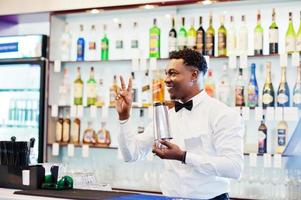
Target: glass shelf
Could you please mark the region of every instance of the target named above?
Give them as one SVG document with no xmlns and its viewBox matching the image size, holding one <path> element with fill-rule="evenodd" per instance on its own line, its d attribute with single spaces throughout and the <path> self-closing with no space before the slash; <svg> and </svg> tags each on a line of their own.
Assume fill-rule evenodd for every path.
<svg viewBox="0 0 301 200">
<path fill-rule="evenodd" d="M 5 125 L 0 125 L 0 128 L 6 128 L 13 129 L 30 128 L 35 129 L 40 128 L 38 126 L 24 125 L 11 125 L 3 124 Z"/>
<path fill-rule="evenodd" d="M 254 153 L 257 154 L 258 157 L 261 157 L 265 154 L 261 153 Z M 293 157 L 290 155 L 285 155 L 281 154 L 282 157 Z M 253 153 L 244 153 L 245 156 L 248 156 Z M 269 154 L 272 156 L 276 155 L 273 153 L 270 154 L 269 152 Z"/>
<path fill-rule="evenodd" d="M 0 92 L 40 92 L 40 89 L 28 88 L 12 88 L 6 89 L 0 88 Z"/>
<path fill-rule="evenodd" d="M 142 107 L 137 105 L 133 105 L 132 108 L 139 109 L 146 109 L 150 107 L 151 106 L 142 106 Z M 69 105 L 58 105 L 59 108 L 71 108 L 71 106 Z M 96 106 L 97 109 L 100 109 L 104 107 L 105 106 Z M 87 109 L 91 107 L 92 106 L 83 106 L 83 108 Z M 109 108 L 114 109 L 115 109 L 115 106 L 109 106 Z M 51 105 L 48 105 L 49 108 L 51 108 Z"/>
<path fill-rule="evenodd" d="M 89 148 L 93 148 L 108 149 L 118 149 L 118 147 L 107 146 L 99 145 L 95 144 L 97 145 L 91 144 L 85 144 L 90 146 L 89 147 Z M 58 143 L 60 147 L 66 147 L 69 145 L 67 144 L 71 144 L 73 143 Z M 74 144 L 74 147 L 78 147 L 79 148 L 83 146 L 83 144 Z M 52 147 L 53 144 L 52 143 L 48 143 L 47 146 Z"/>
</svg>

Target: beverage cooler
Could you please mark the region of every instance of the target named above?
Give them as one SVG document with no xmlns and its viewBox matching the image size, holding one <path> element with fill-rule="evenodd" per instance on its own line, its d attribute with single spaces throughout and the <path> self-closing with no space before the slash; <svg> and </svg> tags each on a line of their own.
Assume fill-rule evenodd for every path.
<svg viewBox="0 0 301 200">
<path fill-rule="evenodd" d="M 44 35 L 25 35 L 23 36 L 10 36 L 0 37 L 0 141 L 6 141 L 11 140 L 11 137 L 15 136 L 17 141 L 30 141 L 31 137 L 35 139 L 35 144 L 30 159 L 30 163 L 43 162 L 43 151 L 44 137 L 43 133 L 44 125 L 45 84 L 45 73 L 47 61 L 46 57 L 47 49 L 47 37 Z"/>
</svg>

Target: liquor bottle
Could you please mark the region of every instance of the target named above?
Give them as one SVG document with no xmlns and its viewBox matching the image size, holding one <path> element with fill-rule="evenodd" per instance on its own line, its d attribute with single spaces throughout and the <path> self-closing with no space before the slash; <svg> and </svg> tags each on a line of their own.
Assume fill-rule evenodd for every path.
<svg viewBox="0 0 301 200">
<path fill-rule="evenodd" d="M 194 27 L 194 19 L 195 18 L 191 17 L 190 22 L 190 29 L 188 30 L 187 37 L 187 47 L 191 49 L 196 49 L 196 44 L 197 32 Z"/>
<path fill-rule="evenodd" d="M 267 153 L 267 126 L 265 124 L 265 117 L 263 114 L 262 118 L 263 117 L 261 121 L 261 123 L 258 129 L 258 153 L 262 154 Z"/>
<path fill-rule="evenodd" d="M 234 17 L 232 16 L 230 16 L 230 27 L 227 32 L 227 51 L 228 55 L 236 55 L 237 43 L 237 35 L 235 26 L 234 21 Z"/>
<path fill-rule="evenodd" d="M 227 54 L 227 31 L 224 25 L 224 17 L 222 14 L 221 19 L 221 24 L 218 30 L 218 56 L 226 56 Z"/>
<path fill-rule="evenodd" d="M 59 105 L 70 105 L 70 92 L 71 94 L 69 80 L 68 72 L 67 68 L 64 68 L 64 74 L 63 81 L 59 88 Z"/>
<path fill-rule="evenodd" d="M 293 106 L 295 107 L 299 107 L 297 108 L 301 109 L 301 64 L 297 69 L 297 78 L 296 82 L 294 86 L 293 95 Z"/>
<path fill-rule="evenodd" d="M 71 129 L 70 139 L 71 143 L 75 144 L 79 144 L 80 142 L 80 122 L 81 122 L 79 118 L 75 118 L 73 121 L 73 123 Z"/>
<path fill-rule="evenodd" d="M 97 90 L 96 92 L 97 83 L 94 77 L 94 67 L 91 67 L 90 72 L 90 76 L 88 80 L 87 81 L 87 106 L 95 105 L 96 103 Z"/>
<path fill-rule="evenodd" d="M 294 52 L 296 48 L 295 49 L 296 36 L 295 31 L 293 26 L 292 17 L 292 12 L 289 12 L 289 24 L 286 34 L 285 42 L 285 46 L 286 52 L 290 54 Z"/>
<path fill-rule="evenodd" d="M 205 51 L 205 55 L 212 56 L 216 55 L 215 54 L 215 31 L 212 24 L 212 16 L 210 13 L 209 20 L 209 26 L 206 32 L 206 37 L 205 42 L 206 40 Z"/>
<path fill-rule="evenodd" d="M 63 131 L 63 120 L 64 122 L 63 117 L 62 110 L 59 110 L 59 116 L 56 122 L 56 133 L 55 131 L 56 136 L 55 139 L 56 137 L 55 141 L 57 142 L 61 142 L 62 141 Z"/>
<path fill-rule="evenodd" d="M 81 78 L 80 67 L 77 67 L 77 77 L 75 81 L 74 82 L 74 105 L 82 105 L 83 103 L 83 82 Z"/>
<path fill-rule="evenodd" d="M 185 28 L 185 19 L 186 18 L 182 17 L 182 24 L 178 32 L 178 49 L 181 50 L 182 50 L 187 47 L 187 32 Z"/>
<path fill-rule="evenodd" d="M 70 140 L 70 125 L 71 127 L 70 115 L 68 111 L 66 111 L 65 119 L 63 121 L 63 133 L 62 140 L 64 143 L 68 143 Z"/>
<path fill-rule="evenodd" d="M 109 146 L 111 144 L 110 133 L 106 128 L 106 122 L 101 122 L 101 125 L 97 133 L 97 144 L 101 146 Z"/>
<path fill-rule="evenodd" d="M 138 130 L 137 129 L 138 134 L 139 134 L 143 133 L 145 129 L 144 118 L 144 110 L 142 109 L 140 109 L 139 116 L 139 123 L 137 128 Z"/>
<path fill-rule="evenodd" d="M 66 23 L 64 28 L 64 33 L 62 35 L 60 43 L 61 43 L 61 60 L 63 61 L 67 61 L 71 60 L 71 48 L 72 38 L 71 34 L 69 30 L 69 26 L 68 23 Z"/>
<path fill-rule="evenodd" d="M 215 97 L 215 82 L 213 77 L 213 73 L 211 69 L 208 70 L 208 75 L 206 79 L 205 80 L 205 90 L 208 95 L 212 97 Z"/>
<path fill-rule="evenodd" d="M 96 30 L 95 25 L 92 25 L 91 28 L 91 32 L 89 33 L 88 48 L 87 56 L 87 60 L 96 60 L 97 56 L 96 44 L 97 38 Z"/>
<path fill-rule="evenodd" d="M 108 60 L 109 58 L 109 40 L 106 33 L 106 25 L 103 25 L 104 36 L 101 40 L 101 60 Z"/>
<path fill-rule="evenodd" d="M 105 101 L 105 89 L 103 83 L 103 79 L 99 79 L 98 83 L 97 92 L 96 102 L 96 106 L 100 107 L 104 105 Z"/>
<path fill-rule="evenodd" d="M 257 14 L 257 24 L 254 30 L 254 54 L 257 55 L 263 55 L 263 29 L 261 25 L 261 20 L 260 22 L 261 18 L 260 11 L 258 11 Z"/>
<path fill-rule="evenodd" d="M 301 10 L 300 12 L 300 22 L 298 31 L 296 35 L 296 51 L 298 51 L 301 55 Z"/>
<path fill-rule="evenodd" d="M 115 46 L 116 50 L 116 57 L 119 59 L 123 59 L 124 44 L 122 30 L 122 25 L 120 22 L 118 25 L 118 30 L 117 30 L 119 34 L 117 34 Z"/>
<path fill-rule="evenodd" d="M 219 80 L 218 89 L 218 99 L 224 103 L 229 106 L 231 106 L 231 85 L 229 75 L 227 71 L 227 64 L 224 64 L 223 67 L 223 71 L 221 76 Z"/>
<path fill-rule="evenodd" d="M 275 10 L 273 7 L 272 16 L 272 22 L 269 28 L 269 54 L 278 54 L 278 48 L 279 32 L 278 27 L 276 23 L 276 15 Z"/>
<path fill-rule="evenodd" d="M 236 83 L 235 90 L 235 106 L 239 106 L 240 107 L 245 106 L 245 96 L 244 98 L 245 87 L 243 73 L 243 69 L 241 68 L 239 68 L 239 75 Z"/>
<path fill-rule="evenodd" d="M 135 22 L 133 24 L 133 30 L 131 36 L 131 41 L 130 45 L 133 57 L 134 58 L 138 58 L 139 56 L 139 39 L 138 28 L 138 24 L 139 23 Z"/>
<path fill-rule="evenodd" d="M 251 73 L 250 80 L 248 86 L 248 107 L 251 107 L 249 108 L 254 109 L 257 105 L 258 107 L 258 86 L 256 76 L 256 66 L 253 62 L 251 65 Z"/>
<path fill-rule="evenodd" d="M 96 144 L 97 138 L 97 136 L 95 130 L 91 127 L 93 126 L 92 121 L 91 123 L 89 120 L 88 125 L 83 134 L 83 143 L 86 144 Z"/>
<path fill-rule="evenodd" d="M 172 27 L 169 32 L 168 45 L 168 51 L 170 56 L 171 52 L 176 51 L 177 49 L 177 33 L 175 29 L 175 20 L 176 19 L 172 18 Z"/>
<path fill-rule="evenodd" d="M 144 80 L 143 78 L 144 82 L 143 80 L 144 85 L 142 87 L 141 96 L 142 100 L 141 98 L 142 104 L 143 106 L 148 107 L 151 105 L 151 80 L 148 69 L 145 73 Z"/>
<path fill-rule="evenodd" d="M 117 77 L 118 76 L 114 75 L 112 87 L 111 85 L 110 90 L 110 106 L 115 106 L 115 102 L 116 96 L 118 92 Z"/>
<path fill-rule="evenodd" d="M 151 27 L 149 32 L 150 36 L 150 44 L 149 57 L 152 58 L 160 58 L 160 29 L 157 25 L 157 21 L 155 18 L 153 21 L 153 27 Z"/>
<path fill-rule="evenodd" d="M 197 31 L 197 35 L 196 46 L 197 51 L 201 53 L 203 56 L 205 53 L 205 31 L 202 25 L 202 18 L 200 15 L 199 22 L 200 25 Z"/>
<path fill-rule="evenodd" d="M 275 103 L 275 94 L 273 85 L 271 79 L 271 62 L 267 62 L 266 65 L 266 77 L 263 89 L 262 96 L 262 106 L 263 108 L 270 107 L 274 107 Z"/>
<path fill-rule="evenodd" d="M 137 105 L 139 102 L 139 95 L 140 97 L 139 93 L 138 84 L 136 79 L 135 74 L 134 72 L 131 72 L 132 84 L 132 99 L 133 105 Z"/>
<path fill-rule="evenodd" d="M 281 80 L 278 88 L 277 95 L 277 106 L 280 107 L 289 107 L 290 105 L 290 93 L 288 84 L 286 80 L 286 67 L 282 67 L 281 70 Z"/>
<path fill-rule="evenodd" d="M 241 18 L 242 22 L 240 23 L 242 23 L 240 28 L 239 29 L 239 37 L 238 48 L 241 55 L 248 55 L 248 29 L 246 25 L 246 20 L 245 15 L 242 15 L 242 20 Z"/>
<path fill-rule="evenodd" d="M 81 23 L 80 28 L 80 33 L 79 37 L 77 41 L 77 61 L 84 61 L 85 59 L 85 41 L 83 35 L 84 37 L 84 27 Z"/>
<path fill-rule="evenodd" d="M 284 112 L 282 108 L 282 120 L 278 122 L 277 127 L 277 140 L 276 153 L 282 154 L 285 148 L 287 142 L 288 126 L 287 122 L 286 121 L 285 122 L 283 118 Z"/>
<path fill-rule="evenodd" d="M 161 75 L 161 71 L 159 70 L 155 70 L 154 73 L 155 74 L 154 77 L 152 84 L 152 89 L 153 89 L 152 93 L 153 99 L 153 103 L 157 103 L 158 102 L 163 103 L 164 101 L 165 90 L 164 89 L 164 80 Z"/>
</svg>

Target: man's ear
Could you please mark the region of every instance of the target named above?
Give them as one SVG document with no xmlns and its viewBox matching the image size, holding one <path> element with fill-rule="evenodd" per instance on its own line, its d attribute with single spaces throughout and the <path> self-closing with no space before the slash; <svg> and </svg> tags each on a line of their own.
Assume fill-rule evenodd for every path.
<svg viewBox="0 0 301 200">
<path fill-rule="evenodd" d="M 193 80 L 197 80 L 200 74 L 200 71 L 196 69 L 195 68 L 192 72 L 192 76 Z"/>
</svg>

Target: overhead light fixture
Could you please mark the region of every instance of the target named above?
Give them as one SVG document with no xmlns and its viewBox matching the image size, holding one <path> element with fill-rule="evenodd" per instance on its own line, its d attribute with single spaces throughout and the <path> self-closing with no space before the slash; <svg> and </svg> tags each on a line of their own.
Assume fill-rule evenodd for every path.
<svg viewBox="0 0 301 200">
<path fill-rule="evenodd" d="M 98 14 L 103 10 L 97 9 L 92 9 L 88 11 L 89 13 L 94 14 Z"/>
<path fill-rule="evenodd" d="M 202 3 L 204 5 L 209 5 L 213 3 L 211 0 L 203 0 Z"/>
<path fill-rule="evenodd" d="M 115 23 L 119 23 L 119 18 L 114 18 L 113 21 Z"/>
<path fill-rule="evenodd" d="M 143 6 L 141 6 L 141 8 L 148 9 L 153 9 L 158 6 L 147 4 Z"/>
<path fill-rule="evenodd" d="M 170 14 L 165 14 L 165 17 L 168 19 L 172 18 L 172 15 Z"/>
</svg>

